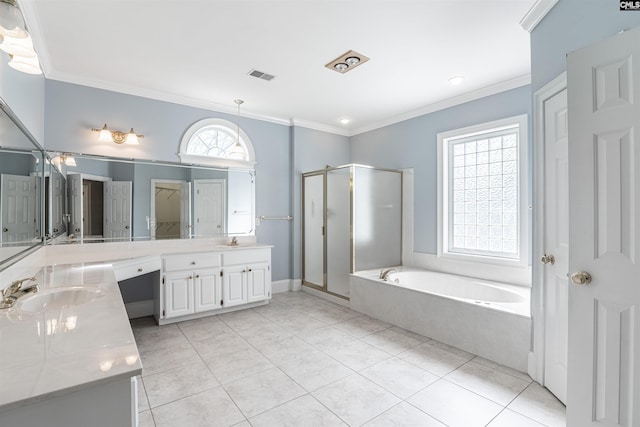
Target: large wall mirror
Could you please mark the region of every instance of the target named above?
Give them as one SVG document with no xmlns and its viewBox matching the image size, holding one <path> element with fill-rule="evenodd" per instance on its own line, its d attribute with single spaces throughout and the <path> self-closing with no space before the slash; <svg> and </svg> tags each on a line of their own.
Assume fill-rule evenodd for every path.
<svg viewBox="0 0 640 427">
<path fill-rule="evenodd" d="M 253 170 L 225 169 L 175 163 L 113 158 L 67 153 L 49 153 L 51 171 L 47 180 L 47 236 L 58 236 L 51 241 L 56 243 L 216 237 L 247 235 L 255 235 L 255 174 Z"/>
<path fill-rule="evenodd" d="M 42 216 L 44 174 L 44 161 L 43 152 L 31 135 L 4 102 L 0 99 L 0 270 L 4 268 L 30 250 L 42 244 L 43 237 Z"/>
</svg>

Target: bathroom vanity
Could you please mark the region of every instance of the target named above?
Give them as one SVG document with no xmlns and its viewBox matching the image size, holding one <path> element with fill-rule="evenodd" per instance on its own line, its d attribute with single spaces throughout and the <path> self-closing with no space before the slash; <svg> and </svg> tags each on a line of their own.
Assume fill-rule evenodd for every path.
<svg viewBox="0 0 640 427">
<path fill-rule="evenodd" d="M 19 299 L 13 308 L 0 311 L 0 385 L 0 425 L 97 426 L 135 426 L 137 422 L 137 386 L 135 377 L 142 373 L 142 366 L 117 281 L 159 270 L 161 278 L 154 291 L 154 314 L 159 325 L 263 305 L 271 299 L 271 246 L 247 242 L 234 246 L 225 245 L 221 238 L 171 241 L 123 242 L 45 246 L 0 273 L 0 281 L 14 280 L 35 273 L 39 291 Z"/>
<path fill-rule="evenodd" d="M 41 269 L 35 276 L 39 291 L 28 296 L 19 298 L 14 307 L 0 312 L 0 361 L 0 425 L 5 426 L 116 426 L 135 426 L 137 418 L 137 386 L 135 377 L 141 373 L 142 367 L 134 338 L 111 266 L 103 264 L 80 263 L 71 265 L 52 265 Z"/>
</svg>

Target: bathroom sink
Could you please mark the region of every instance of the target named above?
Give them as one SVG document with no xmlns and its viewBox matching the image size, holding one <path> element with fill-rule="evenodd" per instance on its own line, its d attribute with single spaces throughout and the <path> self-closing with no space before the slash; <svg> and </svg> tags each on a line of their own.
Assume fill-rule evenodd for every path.
<svg viewBox="0 0 640 427">
<path fill-rule="evenodd" d="M 64 287 L 52 288 L 20 298 L 16 306 L 20 310 L 30 312 L 34 312 L 53 311 L 68 307 L 78 306 L 92 301 L 104 295 L 104 291 L 98 287 L 91 287 L 76 286 L 72 287 Z"/>
</svg>

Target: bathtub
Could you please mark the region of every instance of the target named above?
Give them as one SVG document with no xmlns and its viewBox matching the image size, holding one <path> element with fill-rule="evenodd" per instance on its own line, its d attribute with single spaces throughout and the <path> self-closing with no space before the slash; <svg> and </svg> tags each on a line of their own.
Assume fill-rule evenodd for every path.
<svg viewBox="0 0 640 427">
<path fill-rule="evenodd" d="M 530 312 L 530 292 L 528 288 L 449 274 L 403 267 L 396 267 L 398 271 L 389 275 L 387 282 L 379 279 L 380 269 L 358 272 L 350 276 L 350 305 L 352 309 L 453 346 L 523 372 L 527 372 L 527 360 L 530 344 L 531 323 Z"/>
</svg>

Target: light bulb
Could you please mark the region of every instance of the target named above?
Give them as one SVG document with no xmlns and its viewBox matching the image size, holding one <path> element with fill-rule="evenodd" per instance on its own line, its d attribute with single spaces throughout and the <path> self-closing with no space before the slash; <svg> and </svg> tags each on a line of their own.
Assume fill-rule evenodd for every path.
<svg viewBox="0 0 640 427">
<path fill-rule="evenodd" d="M 37 55 L 33 47 L 32 41 L 30 36 L 23 38 L 13 37 L 4 35 L 3 41 L 0 45 L 0 50 L 12 55 L 31 58 L 36 57 Z"/>
<path fill-rule="evenodd" d="M 102 129 L 101 129 L 99 134 L 99 138 L 98 138 L 100 142 L 112 142 L 112 137 L 111 132 L 108 128 L 106 123 Z"/>
<path fill-rule="evenodd" d="M 10 55 L 11 59 L 8 65 L 15 70 L 29 74 L 36 75 L 43 74 L 37 57 L 24 57 L 16 55 Z"/>
<path fill-rule="evenodd" d="M 139 145 L 138 137 L 137 136 L 133 128 L 131 128 L 130 131 L 127 136 L 126 140 L 126 144 L 133 145 Z"/>
</svg>

